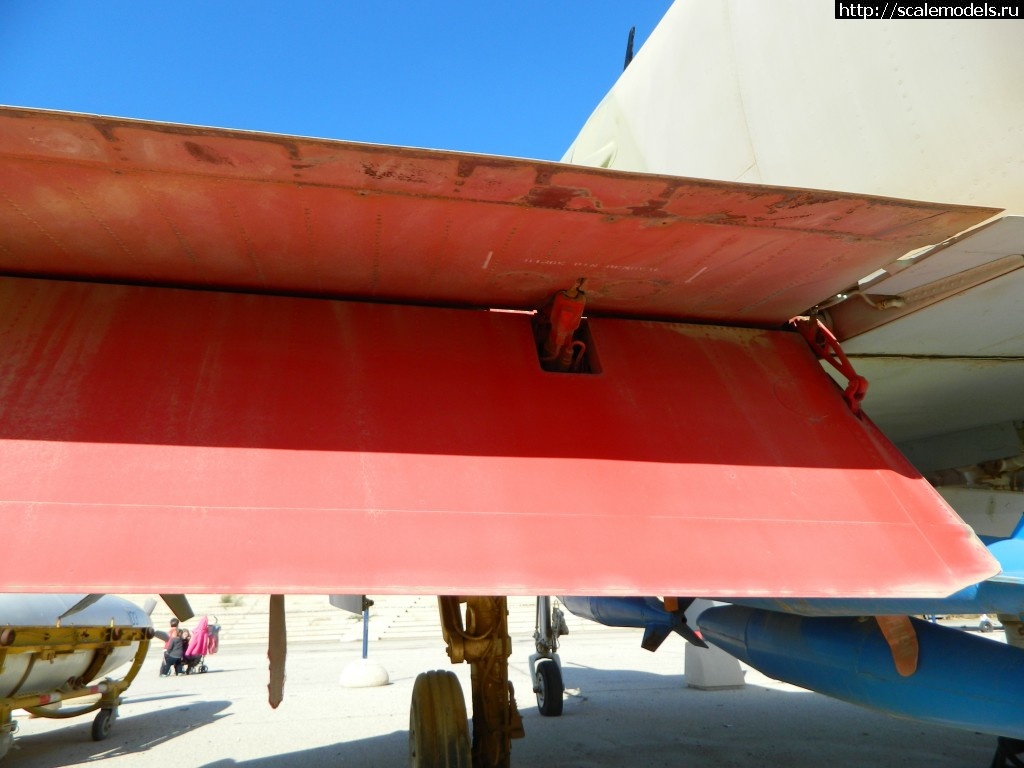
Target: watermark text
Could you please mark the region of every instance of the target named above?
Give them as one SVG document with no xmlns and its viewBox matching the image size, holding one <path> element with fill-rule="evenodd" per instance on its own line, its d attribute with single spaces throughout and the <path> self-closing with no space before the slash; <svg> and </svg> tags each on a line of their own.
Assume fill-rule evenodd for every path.
<svg viewBox="0 0 1024 768">
<path fill-rule="evenodd" d="M 842 0 L 835 0 L 835 19 L 842 19 L 982 19 L 1024 19 L 1024 0 L 1003 0 L 999 2 L 932 2 L 928 0 L 890 0 L 886 2 L 865 2 Z"/>
</svg>

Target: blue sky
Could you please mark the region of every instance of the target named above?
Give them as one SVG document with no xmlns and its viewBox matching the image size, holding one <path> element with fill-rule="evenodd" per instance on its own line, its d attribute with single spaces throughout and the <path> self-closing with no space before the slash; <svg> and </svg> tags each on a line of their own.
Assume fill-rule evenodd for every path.
<svg viewBox="0 0 1024 768">
<path fill-rule="evenodd" d="M 153 2 L 146 0 L 0 0 L 0 103 L 222 127 L 557 160 L 622 70 L 629 28 L 635 25 L 637 50 L 671 4 L 671 0 L 479 0 L 472 2 L 393 0 L 336 1 L 188 0 Z"/>
</svg>

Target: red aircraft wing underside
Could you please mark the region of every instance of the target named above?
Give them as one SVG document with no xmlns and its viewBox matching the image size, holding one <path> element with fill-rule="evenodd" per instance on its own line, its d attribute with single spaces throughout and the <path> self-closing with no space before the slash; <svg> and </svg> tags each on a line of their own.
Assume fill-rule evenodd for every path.
<svg viewBox="0 0 1024 768">
<path fill-rule="evenodd" d="M 798 595 L 802 596 L 947 594 L 996 570 L 969 530 L 868 421 L 854 415 L 799 335 L 788 332 L 601 318 L 589 323 L 599 374 L 547 373 L 540 368 L 527 314 L 44 280 L 1 279 L 0 505 L 8 533 L 0 542 L 0 589 L 15 591 L 355 592 L 398 593 Z M 166 569 L 168 550 L 183 567 Z"/>
<path fill-rule="evenodd" d="M 0 273 L 0 344 L 0 589 L 7 591 L 299 592 L 863 596 L 944 595 L 994 574 L 998 567 L 973 535 L 866 418 L 854 415 L 799 335 L 771 329 L 910 249 L 939 241 L 993 214 L 990 210 L 599 171 L 528 161 L 350 144 L 0 108 Z M 541 370 L 528 315 L 465 307 L 530 308 L 584 279 L 593 374 L 556 374 Z M 633 317 L 719 321 L 748 328 L 654 322 Z M 185 567 L 165 568 L 171 549 Z"/>
</svg>

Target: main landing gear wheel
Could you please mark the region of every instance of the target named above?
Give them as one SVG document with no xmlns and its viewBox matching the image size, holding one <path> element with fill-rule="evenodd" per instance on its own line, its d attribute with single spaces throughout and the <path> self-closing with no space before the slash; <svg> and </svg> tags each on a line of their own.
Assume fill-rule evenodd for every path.
<svg viewBox="0 0 1024 768">
<path fill-rule="evenodd" d="M 409 738 L 410 764 L 413 768 L 471 768 L 471 755 L 468 720 L 461 684 L 454 673 L 445 671 L 432 671 L 418 675 L 414 685 L 410 715 Z"/>
<path fill-rule="evenodd" d="M 92 738 L 96 741 L 101 741 L 107 738 L 113 725 L 114 717 L 114 710 L 107 708 L 103 708 L 98 711 L 92 725 Z"/>
<path fill-rule="evenodd" d="M 547 717 L 556 717 L 561 715 L 563 710 L 563 703 L 564 685 L 559 665 L 554 660 L 548 659 L 539 661 L 536 668 L 535 686 L 537 703 L 540 714 Z"/>
</svg>

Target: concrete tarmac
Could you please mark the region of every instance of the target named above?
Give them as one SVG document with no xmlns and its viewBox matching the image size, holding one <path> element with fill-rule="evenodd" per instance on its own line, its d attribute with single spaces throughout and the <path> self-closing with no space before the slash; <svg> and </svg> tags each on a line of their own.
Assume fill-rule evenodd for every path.
<svg viewBox="0 0 1024 768">
<path fill-rule="evenodd" d="M 568 692 L 562 717 L 542 718 L 537 711 L 526 660 L 533 647 L 529 638 L 516 638 L 510 670 L 527 736 L 513 743 L 512 766 L 550 768 L 593 768 L 609 766 L 789 766 L 799 768 L 882 766 L 988 768 L 994 749 L 994 737 L 898 720 L 773 681 L 747 669 L 744 689 L 708 692 L 687 688 L 683 676 L 684 642 L 672 636 L 655 655 L 639 648 L 640 632 L 600 628 L 564 638 L 560 650 Z M 20 727 L 14 747 L 4 760 L 5 768 L 47 768 L 102 765 L 107 768 L 147 765 L 218 768 L 291 768 L 404 766 L 408 764 L 408 710 L 415 675 L 432 668 L 456 671 L 469 701 L 469 667 L 450 665 L 441 641 L 384 638 L 370 645 L 370 658 L 387 668 L 391 683 L 379 688 L 342 688 L 337 681 L 346 665 L 362 656 L 360 642 L 300 644 L 289 647 L 284 703 L 275 711 L 268 706 L 266 648 L 250 645 L 227 646 L 207 659 L 209 673 L 162 678 L 157 675 L 162 650 L 153 648 L 138 679 L 128 691 L 108 739 L 91 741 L 92 714 L 64 721 L 15 716 Z"/>
</svg>

